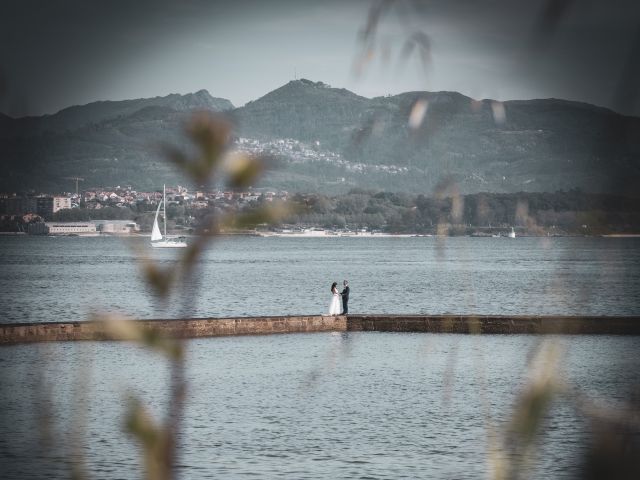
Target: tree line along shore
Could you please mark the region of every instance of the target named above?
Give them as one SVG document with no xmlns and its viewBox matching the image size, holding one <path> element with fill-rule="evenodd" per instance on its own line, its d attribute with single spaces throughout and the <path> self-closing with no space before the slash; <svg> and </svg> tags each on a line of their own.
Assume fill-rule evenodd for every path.
<svg viewBox="0 0 640 480">
<path fill-rule="evenodd" d="M 491 235 L 504 233 L 514 227 L 521 235 L 623 235 L 640 233 L 640 198 L 577 191 L 546 193 L 481 193 L 464 195 L 446 194 L 429 196 L 355 189 L 346 194 L 333 196 L 314 193 L 292 195 L 282 202 L 288 212 L 277 224 L 261 226 L 263 230 L 283 229 L 320 228 L 325 230 L 437 235 Z M 263 207 L 267 200 L 263 195 L 248 202 L 239 202 L 229 199 L 194 206 L 185 202 L 174 202 L 167 206 L 168 227 L 173 231 L 194 232 L 214 215 L 244 211 Z M 106 206 L 98 210 L 79 207 L 60 210 L 47 220 L 61 222 L 83 222 L 95 220 L 130 220 L 138 224 L 141 232 L 150 232 L 157 204 L 141 202 L 131 206 L 122 207 Z M 36 216 L 3 215 L 0 227 L 0 231 L 26 231 L 25 224 L 45 220 Z"/>
</svg>

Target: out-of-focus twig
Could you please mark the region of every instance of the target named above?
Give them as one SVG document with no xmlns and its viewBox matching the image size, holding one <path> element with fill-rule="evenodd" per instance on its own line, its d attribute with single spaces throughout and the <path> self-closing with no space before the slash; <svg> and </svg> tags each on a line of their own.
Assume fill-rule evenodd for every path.
<svg viewBox="0 0 640 480">
<path fill-rule="evenodd" d="M 135 341 L 164 354 L 170 362 L 169 402 L 167 420 L 162 426 L 155 424 L 139 399 L 131 399 L 126 429 L 139 439 L 144 449 L 147 478 L 169 479 L 176 476 L 175 467 L 178 455 L 178 443 L 187 384 L 184 369 L 184 348 L 182 340 L 164 337 L 161 332 L 153 329 L 144 329 L 122 318 L 104 319 L 105 330 L 113 337 Z M 244 188 L 254 185 L 265 171 L 265 163 L 261 157 L 231 151 L 232 127 L 226 118 L 204 112 L 194 115 L 184 131 L 196 150 L 194 154 L 188 154 L 173 146 L 165 146 L 165 151 L 170 161 L 197 185 L 209 186 L 216 181 L 224 181 L 232 189 Z M 142 268 L 146 281 L 160 298 L 166 299 L 181 281 L 183 288 L 182 304 L 184 316 L 188 314 L 196 294 L 196 288 L 186 288 L 188 278 L 193 274 L 201 256 L 212 239 L 225 228 L 248 229 L 260 224 L 276 221 L 287 212 L 282 204 L 275 203 L 252 211 L 210 217 L 201 224 L 195 236 L 176 262 L 167 267 L 162 267 L 147 255 L 142 255 Z M 181 338 L 178 331 L 176 337 Z"/>
<path fill-rule="evenodd" d="M 547 340 L 537 346 L 537 353 L 530 364 L 529 379 L 521 392 L 513 409 L 511 418 L 506 427 L 500 440 L 494 444 L 496 449 L 490 451 L 489 458 L 491 469 L 491 475 L 495 480 L 516 479 L 525 476 L 527 469 L 533 461 L 535 452 L 535 439 L 542 426 L 546 414 L 555 395 L 565 389 L 559 378 L 558 371 L 562 351 L 559 344 L 553 340 Z"/>
<path fill-rule="evenodd" d="M 139 400 L 135 398 L 131 398 L 126 423 L 127 431 L 135 436 L 140 442 L 143 448 L 145 469 L 147 480 L 169 480 L 172 476 L 172 463 L 173 455 L 171 451 L 174 446 L 174 438 L 171 432 L 164 427 L 157 425 Z"/>
</svg>

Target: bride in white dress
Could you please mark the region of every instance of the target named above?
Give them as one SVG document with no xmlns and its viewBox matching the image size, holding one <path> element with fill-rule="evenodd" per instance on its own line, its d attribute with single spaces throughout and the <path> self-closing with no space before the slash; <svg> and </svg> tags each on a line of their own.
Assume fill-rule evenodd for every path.
<svg viewBox="0 0 640 480">
<path fill-rule="evenodd" d="M 334 282 L 331 287 L 332 297 L 329 309 L 329 315 L 333 316 L 341 314 L 341 296 L 338 290 L 337 286 L 337 282 Z"/>
</svg>

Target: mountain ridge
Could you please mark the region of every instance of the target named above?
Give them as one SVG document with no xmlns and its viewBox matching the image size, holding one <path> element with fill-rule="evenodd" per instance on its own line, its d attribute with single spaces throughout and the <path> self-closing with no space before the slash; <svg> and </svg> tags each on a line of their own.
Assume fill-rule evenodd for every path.
<svg viewBox="0 0 640 480">
<path fill-rule="evenodd" d="M 37 131 L 43 131 L 47 129 L 54 131 L 71 130 L 80 128 L 91 123 L 96 123 L 121 116 L 130 115 L 147 106 L 162 106 L 171 108 L 178 111 L 189 111 L 199 109 L 207 109 L 221 112 L 234 109 L 234 105 L 227 99 L 212 96 L 205 88 L 196 92 L 184 94 L 173 93 L 168 95 L 145 98 L 118 100 L 103 100 L 92 102 L 82 105 L 75 105 L 64 108 L 55 113 L 38 116 L 30 116 L 15 118 L 13 120 L 26 123 Z"/>
<path fill-rule="evenodd" d="M 187 147 L 180 129 L 192 111 L 203 109 L 226 114 L 235 122 L 237 137 L 251 139 L 252 153 L 264 148 L 282 160 L 283 169 L 268 175 L 263 185 L 292 190 L 329 190 L 338 192 L 354 188 L 392 189 L 426 193 L 433 190 L 445 177 L 457 183 L 462 192 L 552 191 L 577 187 L 589 191 L 616 192 L 638 178 L 640 151 L 640 118 L 623 116 L 605 108 L 563 99 L 515 100 L 500 102 L 491 99 L 475 100 L 456 91 L 426 92 L 405 92 L 391 96 L 369 98 L 319 82 L 304 79 L 292 81 L 237 109 L 227 100 L 214 97 L 205 90 L 183 95 L 175 94 L 147 99 L 99 102 L 66 108 L 51 116 L 16 119 L 0 117 L 7 126 L 0 142 L 9 170 L 0 189 L 61 185 L 57 177 L 76 175 L 89 177 L 95 184 L 128 183 L 143 185 L 175 182 L 178 178 L 160 158 L 158 144 L 165 142 Z M 423 102 L 424 117 L 414 129 L 407 122 L 418 101 Z"/>
<path fill-rule="evenodd" d="M 29 115 L 18 117 L 14 117 L 0 111 L 0 119 L 8 119 L 17 121 L 50 118 L 54 117 L 71 110 L 82 109 L 96 105 L 113 104 L 122 104 L 143 101 L 153 101 L 177 98 L 192 97 L 204 95 L 216 101 L 224 102 L 226 108 L 219 108 L 218 111 L 223 111 L 239 109 L 256 102 L 276 92 L 281 91 L 290 85 L 298 83 L 315 85 L 330 90 L 346 93 L 363 100 L 378 100 L 411 95 L 416 96 L 443 95 L 447 94 L 459 96 L 477 102 L 497 102 L 505 104 L 516 104 L 530 102 L 553 103 L 562 104 L 610 113 L 628 118 L 640 118 L 635 116 L 622 114 L 606 107 L 581 101 L 553 97 L 524 99 L 499 100 L 490 98 L 475 99 L 464 94 L 453 90 L 425 91 L 416 90 L 390 95 L 367 97 L 356 94 L 347 89 L 333 87 L 320 81 L 316 82 L 306 79 L 301 79 L 290 81 L 282 86 L 277 88 L 254 100 L 248 101 L 245 105 L 237 107 L 228 99 L 221 97 L 213 97 L 207 89 L 201 89 L 195 92 L 189 92 L 185 94 L 173 93 L 151 97 L 145 97 L 115 100 L 98 100 L 86 103 L 67 106 L 53 113 L 38 115 Z"/>
</svg>

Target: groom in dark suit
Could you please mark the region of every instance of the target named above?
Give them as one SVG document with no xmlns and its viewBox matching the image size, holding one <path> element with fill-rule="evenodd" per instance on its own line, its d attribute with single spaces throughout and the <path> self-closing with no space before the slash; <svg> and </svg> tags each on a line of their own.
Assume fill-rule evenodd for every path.
<svg viewBox="0 0 640 480">
<path fill-rule="evenodd" d="M 343 286 L 344 286 L 343 290 L 341 293 L 343 310 L 341 314 L 342 315 L 347 315 L 348 313 L 348 307 L 349 295 L 350 291 L 349 284 L 347 280 L 343 280 Z"/>
</svg>

